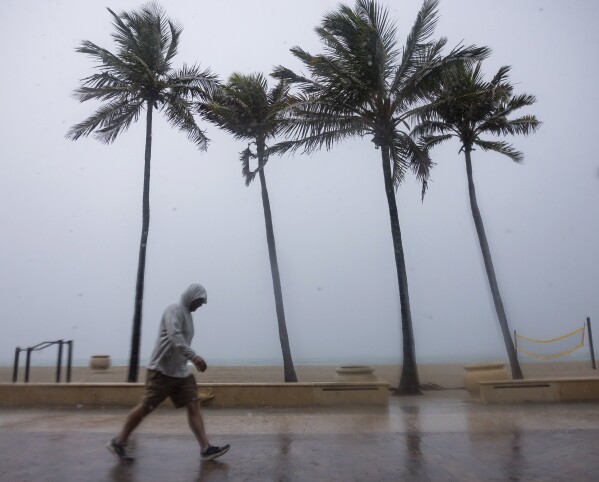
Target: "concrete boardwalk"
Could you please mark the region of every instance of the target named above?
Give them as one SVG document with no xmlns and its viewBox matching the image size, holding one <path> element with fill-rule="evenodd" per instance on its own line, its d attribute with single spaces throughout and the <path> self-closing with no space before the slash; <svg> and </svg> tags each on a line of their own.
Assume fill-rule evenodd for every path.
<svg viewBox="0 0 599 482">
<path fill-rule="evenodd" d="M 136 462 L 125 464 L 116 461 L 103 446 L 118 429 L 126 413 L 123 409 L 70 408 L 56 409 L 0 409 L 0 481 L 245 481 L 477 481 L 591 481 L 599 478 L 599 403 L 499 405 L 484 405 L 469 401 L 464 390 L 425 392 L 421 397 L 392 398 L 388 408 L 300 409 L 203 409 L 212 443 L 232 443 L 231 451 L 218 461 L 200 463 L 198 447 L 187 427 L 184 412 L 161 408 L 149 417 L 136 433 L 132 442 Z"/>
</svg>

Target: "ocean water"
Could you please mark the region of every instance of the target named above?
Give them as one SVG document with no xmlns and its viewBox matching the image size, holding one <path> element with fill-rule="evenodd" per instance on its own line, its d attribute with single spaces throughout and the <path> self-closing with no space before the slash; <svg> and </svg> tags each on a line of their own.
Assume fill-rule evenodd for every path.
<svg viewBox="0 0 599 482">
<path fill-rule="evenodd" d="M 374 357 L 322 357 L 302 358 L 294 357 L 293 361 L 295 365 L 306 365 L 310 366 L 319 365 L 339 366 L 344 365 L 393 365 L 401 363 L 401 357 Z M 209 364 L 215 366 L 283 366 L 282 358 L 271 357 L 273 358 L 210 358 Z M 459 357 L 417 357 L 418 364 L 459 364 L 478 363 L 488 361 L 507 361 L 507 356 L 490 356 L 483 359 L 479 356 L 470 356 L 464 355 Z M 34 353 L 31 359 L 31 366 L 56 366 L 57 360 L 57 353 L 47 354 Z M 590 360 L 589 348 L 585 348 L 566 356 L 545 361 L 548 363 L 566 361 L 583 361 Z M 0 367 L 12 367 L 14 363 L 14 352 L 11 356 L 0 356 Z M 127 366 L 129 361 L 127 357 L 112 357 L 112 366 Z M 89 366 L 89 358 L 73 357 L 73 366 Z M 520 361 L 524 363 L 542 361 L 528 356 L 521 356 Z M 20 354 L 19 366 L 24 367 L 26 358 L 24 352 Z M 62 366 L 66 366 L 66 350 L 63 350 Z M 140 363 L 144 367 L 148 362 L 149 358 L 141 358 Z"/>
</svg>

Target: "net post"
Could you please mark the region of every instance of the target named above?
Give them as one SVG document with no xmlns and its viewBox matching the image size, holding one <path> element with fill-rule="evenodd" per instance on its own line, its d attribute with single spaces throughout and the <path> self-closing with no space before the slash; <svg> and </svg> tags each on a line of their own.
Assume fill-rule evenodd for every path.
<svg viewBox="0 0 599 482">
<path fill-rule="evenodd" d="M 593 340 L 592 335 L 592 331 L 591 326 L 590 317 L 586 318 L 589 343 L 590 351 L 592 368 L 596 370 L 596 362 L 594 352 Z"/>
<path fill-rule="evenodd" d="M 32 348 L 28 347 L 26 351 L 26 358 L 25 377 L 25 383 L 28 383 L 29 381 L 30 365 Z"/>
<path fill-rule="evenodd" d="M 15 350 L 15 354 L 13 370 L 13 375 L 12 382 L 15 383 L 17 382 L 18 373 L 19 361 L 20 351 L 21 351 L 19 347 L 18 346 Z"/>
<path fill-rule="evenodd" d="M 67 383 L 71 383 L 71 376 L 72 360 L 72 356 L 73 340 L 70 340 L 65 343 L 68 343 L 68 348 L 67 369 L 66 379 Z"/>
<path fill-rule="evenodd" d="M 61 379 L 62 360 L 63 344 L 63 340 L 57 340 L 58 348 L 57 364 L 56 371 L 56 383 L 60 383 Z"/>
</svg>

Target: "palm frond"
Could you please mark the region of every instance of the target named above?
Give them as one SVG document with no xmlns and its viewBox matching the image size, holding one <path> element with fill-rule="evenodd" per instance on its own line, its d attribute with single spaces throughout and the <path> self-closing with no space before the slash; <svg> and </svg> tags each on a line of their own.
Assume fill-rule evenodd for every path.
<svg viewBox="0 0 599 482">
<path fill-rule="evenodd" d="M 419 137 L 421 141 L 421 148 L 428 151 L 454 137 L 454 134 L 445 134 L 441 135 L 423 135 Z"/>
<path fill-rule="evenodd" d="M 440 54 L 447 42 L 446 38 L 441 38 L 436 41 L 421 45 L 410 60 L 407 68 L 403 72 L 403 77 L 396 77 L 390 88 L 390 93 L 393 98 L 392 111 L 404 111 L 419 103 L 427 100 L 430 93 L 438 83 L 439 69 L 438 65 L 443 61 L 440 58 Z"/>
<path fill-rule="evenodd" d="M 311 93 L 322 89 L 322 86 L 311 79 L 297 74 L 291 70 L 283 66 L 279 65 L 274 68 L 271 74 L 272 77 L 278 80 L 282 80 L 288 83 L 288 84 L 297 86 L 304 92 Z"/>
<path fill-rule="evenodd" d="M 116 43 L 121 47 L 121 51 L 136 50 L 138 49 L 138 45 L 137 40 L 131 28 L 125 23 L 121 17 L 122 15 L 125 19 L 127 15 L 125 12 L 118 16 L 114 11 L 107 7 L 107 9 L 113 17 L 113 26 L 115 30 L 112 34 L 112 36 Z"/>
<path fill-rule="evenodd" d="M 488 133 L 496 135 L 528 135 L 535 132 L 540 127 L 541 123 L 534 115 L 526 115 L 516 119 L 508 120 L 505 116 L 494 116 L 487 120 L 479 126 L 476 129 L 477 134 Z"/>
<path fill-rule="evenodd" d="M 104 72 L 99 74 L 95 74 L 87 78 L 82 80 L 82 86 L 78 88 L 73 92 L 73 96 L 80 102 L 84 102 L 92 99 L 99 100 L 112 100 L 116 98 L 124 97 L 133 98 L 137 96 L 138 92 L 128 83 L 124 82 L 108 73 Z"/>
<path fill-rule="evenodd" d="M 170 32 L 170 38 L 168 39 L 169 45 L 168 50 L 166 54 L 164 59 L 166 64 L 168 69 L 169 68 L 174 57 L 178 51 L 179 40 L 182 32 L 182 28 L 170 20 L 168 20 L 168 24 Z"/>
<path fill-rule="evenodd" d="M 309 97 L 300 100 L 296 100 L 293 105 L 290 116 L 285 123 L 282 132 L 286 137 L 301 138 L 306 137 L 313 140 L 322 135 L 324 141 L 322 146 L 331 147 L 329 143 L 332 138 L 328 133 L 351 132 L 355 135 L 360 136 L 374 130 L 376 122 L 374 118 L 342 110 L 338 110 L 336 105 L 331 105 L 325 102 L 320 102 L 316 99 Z"/>
<path fill-rule="evenodd" d="M 428 136 L 437 133 L 444 135 L 447 133 L 452 131 L 452 126 L 443 121 L 429 120 L 428 119 L 422 121 L 414 127 L 410 135 L 414 138 Z"/>
<path fill-rule="evenodd" d="M 367 47 L 367 55 L 371 58 L 366 61 L 367 66 L 369 60 L 377 78 L 378 85 L 387 89 L 387 80 L 394 68 L 398 53 L 396 50 L 397 37 L 397 31 L 395 23 L 390 21 L 388 8 L 379 3 L 368 0 L 357 0 L 356 5 L 356 10 L 359 15 L 366 20 L 367 29 L 369 40 Z"/>
<path fill-rule="evenodd" d="M 115 55 L 106 49 L 102 48 L 90 41 L 86 40 L 82 41 L 80 46 L 75 49 L 76 52 L 85 54 L 89 56 L 94 60 L 101 64 L 104 69 L 114 72 L 116 74 L 129 69 L 129 65 L 116 55 Z"/>
<path fill-rule="evenodd" d="M 322 148 L 329 150 L 338 142 L 358 136 L 364 135 L 363 129 L 357 129 L 351 125 L 347 127 L 336 129 L 331 129 L 321 132 L 315 134 L 302 136 L 293 140 L 284 141 L 276 144 L 272 149 L 277 154 L 289 152 L 294 152 L 301 149 L 303 153 L 310 154 Z"/>
<path fill-rule="evenodd" d="M 193 114 L 193 104 L 177 95 L 167 94 L 165 97 L 165 103 L 163 107 L 168 121 L 182 132 L 186 133 L 188 138 L 201 150 L 207 150 L 209 140 L 204 131 L 200 129 L 195 120 Z"/>
<path fill-rule="evenodd" d="M 164 85 L 165 88 L 178 95 L 184 98 L 203 99 L 207 99 L 215 90 L 219 83 L 217 75 L 213 73 L 210 69 L 202 69 L 196 65 L 188 66 L 184 64 L 182 68 L 167 75 Z"/>
<path fill-rule="evenodd" d="M 486 47 L 471 46 L 458 46 L 454 48 L 446 55 L 441 55 L 442 48 L 446 45 L 446 39 L 442 38 L 422 48 L 417 71 L 411 75 L 409 79 L 397 85 L 393 93 L 395 97 L 393 109 L 404 109 L 416 103 L 431 102 L 434 97 L 434 93 L 455 68 L 459 69 L 464 65 L 484 58 L 490 54 L 490 49 Z"/>
<path fill-rule="evenodd" d="M 198 104 L 197 109 L 200 115 L 205 119 L 211 122 L 219 128 L 233 135 L 239 139 L 247 139 L 248 137 L 244 131 L 238 135 L 238 131 L 237 124 L 233 122 L 230 125 L 229 120 L 234 121 L 236 118 L 234 111 L 228 106 L 223 105 L 218 102 L 217 98 L 213 97 L 211 101 Z"/>
<path fill-rule="evenodd" d="M 268 104 L 271 111 L 278 111 L 280 110 L 289 104 L 289 85 L 284 81 L 281 80 L 268 92 L 267 97 Z"/>
<path fill-rule="evenodd" d="M 143 100 L 138 100 L 135 102 L 131 102 L 125 99 L 111 102 L 98 108 L 94 114 L 82 122 L 72 127 L 68 132 L 66 137 L 72 140 L 76 140 L 81 137 L 85 137 L 95 132 L 95 137 L 103 143 L 110 143 L 114 141 L 118 134 L 128 129 L 132 122 L 136 121 L 143 106 Z"/>
<path fill-rule="evenodd" d="M 245 181 L 245 185 L 248 186 L 254 179 L 261 169 L 263 169 L 266 162 L 266 160 L 262 165 L 257 167 L 253 172 L 250 167 L 250 159 L 256 159 L 257 155 L 251 151 L 249 144 L 246 149 L 240 153 L 240 160 L 242 164 L 242 175 Z"/>
<path fill-rule="evenodd" d="M 506 113 L 511 113 L 518 109 L 532 105 L 536 102 L 536 98 L 534 95 L 526 94 L 520 94 L 511 97 L 507 103 L 506 108 Z"/>
<path fill-rule="evenodd" d="M 512 147 L 512 145 L 504 141 L 485 141 L 480 139 L 476 139 L 474 143 L 480 147 L 485 151 L 493 151 L 504 155 L 510 158 L 515 162 L 521 162 L 523 159 L 523 154 Z"/>
<path fill-rule="evenodd" d="M 527 135 L 531 134 L 535 132 L 539 129 L 542 124 L 534 115 L 525 115 L 515 119 L 510 120 L 509 123 L 511 130 L 510 134 Z"/>
<path fill-rule="evenodd" d="M 423 197 L 427 187 L 427 183 L 430 176 L 430 170 L 433 165 L 427 150 L 422 148 L 409 134 L 400 131 L 396 131 L 393 137 L 393 142 L 390 149 L 390 155 L 393 169 L 392 176 L 396 190 L 404 179 L 407 169 L 410 168 L 416 176 L 417 180 L 422 183 L 422 195 Z"/>
<path fill-rule="evenodd" d="M 426 0 L 421 7 L 403 48 L 401 60 L 390 87 L 390 91 L 396 91 L 400 85 L 412 76 L 420 66 L 419 58 L 422 50 L 426 42 L 431 36 L 438 21 L 438 0 Z"/>
</svg>

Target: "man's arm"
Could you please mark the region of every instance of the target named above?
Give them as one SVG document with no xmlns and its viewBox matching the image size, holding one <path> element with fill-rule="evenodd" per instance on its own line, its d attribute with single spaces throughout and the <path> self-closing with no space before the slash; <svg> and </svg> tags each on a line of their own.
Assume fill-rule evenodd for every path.
<svg viewBox="0 0 599 482">
<path fill-rule="evenodd" d="M 192 360 L 197 354 L 190 346 L 183 337 L 182 328 L 184 316 L 178 309 L 169 309 L 165 314 L 165 327 L 168 338 L 172 344 L 187 360 Z"/>
<path fill-rule="evenodd" d="M 165 326 L 168 338 L 176 349 L 180 351 L 186 359 L 192 362 L 201 373 L 207 369 L 207 365 L 203 358 L 196 353 L 185 340 L 182 333 L 182 328 L 184 317 L 183 313 L 176 309 L 168 311 L 165 315 Z"/>
</svg>

